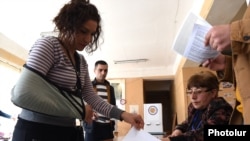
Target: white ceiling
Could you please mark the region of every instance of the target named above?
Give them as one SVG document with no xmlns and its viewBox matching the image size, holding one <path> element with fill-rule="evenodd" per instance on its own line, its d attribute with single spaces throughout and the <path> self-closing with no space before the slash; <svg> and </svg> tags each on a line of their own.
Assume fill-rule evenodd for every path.
<svg viewBox="0 0 250 141">
<path fill-rule="evenodd" d="M 93 75 L 93 67 L 95 61 L 99 59 L 103 59 L 107 61 L 109 65 L 109 78 L 129 78 L 133 77 L 152 78 L 170 78 L 174 75 L 180 60 L 180 56 L 178 55 L 171 49 L 173 41 L 177 33 L 178 29 L 181 25 L 187 13 L 191 10 L 198 13 L 204 0 L 90 0 L 90 2 L 95 4 L 99 10 L 102 18 L 103 34 L 104 43 L 101 45 L 101 49 L 97 51 L 91 56 L 83 53 L 89 64 L 91 78 Z M 29 50 L 36 39 L 40 37 L 41 32 L 53 31 L 54 26 L 51 21 L 61 7 L 68 0 L 0 0 L 0 16 L 1 20 L 0 25 L 0 32 L 26 49 Z M 149 61 L 140 63 L 114 64 L 114 60 L 123 60 L 140 59 L 145 57 Z"/>
</svg>

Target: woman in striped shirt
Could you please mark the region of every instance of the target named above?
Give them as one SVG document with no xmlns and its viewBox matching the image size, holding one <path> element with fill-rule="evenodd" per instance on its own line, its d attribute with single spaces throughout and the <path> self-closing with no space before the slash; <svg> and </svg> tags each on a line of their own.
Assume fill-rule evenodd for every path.
<svg viewBox="0 0 250 141">
<path fill-rule="evenodd" d="M 87 63 L 83 55 L 79 54 L 78 51 L 84 50 L 89 53 L 94 52 L 98 47 L 98 41 L 101 31 L 101 26 L 100 24 L 101 18 L 96 7 L 88 2 L 81 0 L 73 0 L 63 6 L 57 16 L 53 20 L 56 26 L 56 30 L 59 31 L 58 37 L 49 36 L 38 39 L 34 44 L 29 52 L 29 56 L 26 62 L 25 67 L 35 72 L 44 77 L 63 90 L 77 94 L 81 94 L 82 99 L 90 105 L 97 111 L 108 117 L 119 119 L 129 123 L 139 129 L 143 128 L 144 122 L 141 116 L 129 113 L 121 110 L 113 106 L 102 100 L 99 96 L 95 94 L 89 75 Z M 48 114 L 39 113 L 39 112 L 23 109 L 19 115 L 18 120 L 13 133 L 13 141 L 83 141 L 83 131 L 81 126 L 76 128 L 74 121 L 66 116 L 64 117 L 52 116 Z M 83 107 L 83 120 L 87 118 L 85 115 Z"/>
</svg>

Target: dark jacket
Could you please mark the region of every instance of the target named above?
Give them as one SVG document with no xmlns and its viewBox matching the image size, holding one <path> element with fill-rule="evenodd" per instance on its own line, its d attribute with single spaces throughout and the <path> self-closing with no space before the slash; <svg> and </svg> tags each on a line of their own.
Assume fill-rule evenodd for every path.
<svg viewBox="0 0 250 141">
<path fill-rule="evenodd" d="M 106 80 L 105 80 L 104 84 L 105 83 L 108 88 L 109 86 L 110 94 L 110 99 L 109 97 L 110 101 L 110 104 L 115 105 L 116 105 L 116 100 L 114 91 L 114 87 L 110 85 L 110 82 Z M 95 78 L 92 82 L 94 88 L 97 84 L 99 83 L 97 82 Z"/>
<path fill-rule="evenodd" d="M 105 82 L 104 82 L 108 88 L 106 89 L 108 90 L 110 94 L 108 95 L 110 96 L 109 99 L 109 103 L 115 106 L 116 106 L 116 100 L 115 96 L 114 87 L 110 85 L 109 81 L 105 80 Z M 95 125 L 86 123 L 85 121 L 84 124 L 83 123 L 86 133 L 92 133 L 92 131 Z M 92 82 L 94 88 L 95 90 L 95 87 L 98 83 L 95 78 Z M 114 127 L 115 123 L 114 121 L 111 121 L 113 129 L 114 131 Z M 104 119 L 110 119 L 108 118 L 104 117 L 106 118 Z"/>
</svg>

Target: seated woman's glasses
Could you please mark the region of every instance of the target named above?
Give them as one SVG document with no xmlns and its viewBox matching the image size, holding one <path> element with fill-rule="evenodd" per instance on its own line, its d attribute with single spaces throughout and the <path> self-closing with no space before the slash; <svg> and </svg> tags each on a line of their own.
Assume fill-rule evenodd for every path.
<svg viewBox="0 0 250 141">
<path fill-rule="evenodd" d="M 198 89 L 188 89 L 186 90 L 186 94 L 189 95 L 194 94 L 195 95 L 199 95 L 203 93 L 211 91 L 212 90 L 206 89 L 208 90 L 203 90 L 200 88 Z"/>
</svg>

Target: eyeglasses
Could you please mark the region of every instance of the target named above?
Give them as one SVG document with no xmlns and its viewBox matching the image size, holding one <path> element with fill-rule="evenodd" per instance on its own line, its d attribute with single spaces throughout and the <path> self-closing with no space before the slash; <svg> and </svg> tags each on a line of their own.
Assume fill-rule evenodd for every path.
<svg viewBox="0 0 250 141">
<path fill-rule="evenodd" d="M 210 89 L 206 90 L 198 89 L 192 90 L 188 90 L 187 88 L 186 94 L 189 95 L 194 94 L 195 95 L 199 95 L 205 92 L 207 92 L 212 91 Z"/>
</svg>

